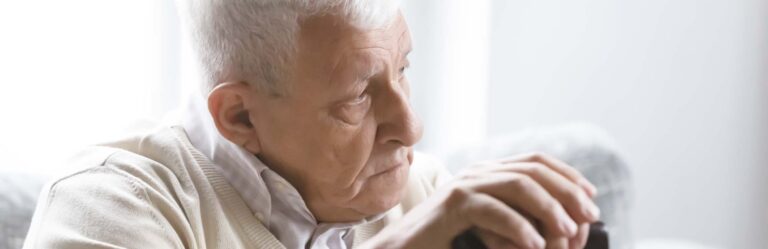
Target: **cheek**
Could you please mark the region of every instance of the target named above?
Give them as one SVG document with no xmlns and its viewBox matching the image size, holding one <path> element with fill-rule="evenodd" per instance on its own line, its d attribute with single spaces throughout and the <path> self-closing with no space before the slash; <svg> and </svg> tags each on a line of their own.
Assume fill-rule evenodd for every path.
<svg viewBox="0 0 768 249">
<path fill-rule="evenodd" d="M 362 183 L 359 178 L 374 170 L 366 166 L 374 146 L 375 137 L 377 126 L 372 116 L 364 118 L 362 122 L 352 126 L 327 115 L 322 126 L 325 131 L 323 138 L 317 141 L 322 151 L 321 162 L 316 162 L 313 178 L 315 182 L 314 189 L 319 194 L 318 198 L 334 205 L 345 206 L 361 191 Z"/>
<path fill-rule="evenodd" d="M 334 173 L 341 177 L 340 182 L 349 185 L 353 184 L 357 177 L 372 169 L 365 167 L 370 157 L 374 146 L 376 129 L 376 122 L 371 118 L 367 118 L 357 126 L 349 126 L 337 129 L 331 141 L 333 141 L 331 155 L 336 169 Z"/>
</svg>

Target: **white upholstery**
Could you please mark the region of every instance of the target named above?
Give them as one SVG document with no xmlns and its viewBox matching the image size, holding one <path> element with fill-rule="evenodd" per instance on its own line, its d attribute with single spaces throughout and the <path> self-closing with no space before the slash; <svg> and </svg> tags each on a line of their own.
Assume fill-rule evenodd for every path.
<svg viewBox="0 0 768 249">
<path fill-rule="evenodd" d="M 48 176 L 44 174 L 38 174 L 26 172 L 14 171 L 0 171 L 0 249 L 5 248 L 21 248 L 24 238 L 29 227 L 30 220 L 34 211 L 37 198 L 40 191 Z"/>
</svg>

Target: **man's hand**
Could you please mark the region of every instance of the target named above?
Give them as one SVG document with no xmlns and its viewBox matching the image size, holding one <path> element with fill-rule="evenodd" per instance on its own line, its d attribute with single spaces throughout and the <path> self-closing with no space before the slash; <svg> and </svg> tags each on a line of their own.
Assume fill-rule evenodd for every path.
<svg viewBox="0 0 768 249">
<path fill-rule="evenodd" d="M 583 248 L 588 234 L 589 224 L 598 220 L 599 210 L 592 200 L 596 193 L 595 187 L 584 178 L 579 172 L 563 162 L 548 156 L 539 154 L 530 154 L 511 158 L 483 162 L 459 175 L 452 183 L 442 187 L 435 194 L 413 209 L 398 222 L 387 227 L 363 246 L 367 248 L 450 248 L 453 238 L 471 228 L 489 248 Z"/>
</svg>

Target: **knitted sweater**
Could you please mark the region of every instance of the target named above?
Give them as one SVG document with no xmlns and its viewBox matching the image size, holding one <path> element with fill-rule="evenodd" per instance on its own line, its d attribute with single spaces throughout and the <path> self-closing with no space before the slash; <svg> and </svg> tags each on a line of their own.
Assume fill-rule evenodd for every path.
<svg viewBox="0 0 768 249">
<path fill-rule="evenodd" d="M 148 135 L 138 136 L 101 146 L 90 148 L 75 158 L 72 172 L 53 181 L 44 187 L 38 202 L 24 248 L 284 248 L 280 243 L 251 213 L 243 200 L 209 160 L 192 146 L 182 128 L 174 127 L 159 130 Z M 385 217 L 377 221 L 355 227 L 354 245 L 358 245 L 401 216 L 435 191 L 435 186 L 451 177 L 435 160 L 416 153 L 410 172 L 405 194 L 400 204 L 388 211 Z"/>
</svg>

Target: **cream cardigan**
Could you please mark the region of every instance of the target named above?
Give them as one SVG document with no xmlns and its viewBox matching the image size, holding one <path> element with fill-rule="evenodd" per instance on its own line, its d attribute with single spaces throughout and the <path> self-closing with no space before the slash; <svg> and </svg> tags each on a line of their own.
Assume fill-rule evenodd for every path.
<svg viewBox="0 0 768 249">
<path fill-rule="evenodd" d="M 78 169 L 46 185 L 40 196 L 24 248 L 285 248 L 251 213 L 243 200 L 215 168 L 210 161 L 192 146 L 182 128 L 174 127 L 160 130 L 144 136 L 140 136 L 89 149 L 77 157 L 73 166 Z M 354 245 L 358 245 L 401 216 L 431 194 L 437 185 L 451 177 L 436 161 L 417 154 L 412 165 L 406 194 L 399 205 L 390 210 L 384 218 L 378 221 L 355 227 Z"/>
</svg>

